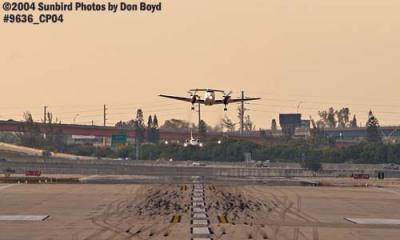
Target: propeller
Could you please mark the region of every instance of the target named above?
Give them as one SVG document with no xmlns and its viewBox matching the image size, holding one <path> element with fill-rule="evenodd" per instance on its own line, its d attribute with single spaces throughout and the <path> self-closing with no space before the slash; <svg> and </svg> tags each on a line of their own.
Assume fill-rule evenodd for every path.
<svg viewBox="0 0 400 240">
<path fill-rule="evenodd" d="M 229 100 L 231 97 L 230 95 L 232 94 L 232 90 L 227 93 L 224 92 L 223 100 L 225 105 L 227 105 Z"/>
<path fill-rule="evenodd" d="M 191 101 L 192 105 L 191 109 L 194 110 L 194 105 L 199 98 L 200 100 L 200 96 L 196 94 L 196 90 L 194 93 L 191 91 L 187 92 L 189 93 L 191 98 L 192 98 Z"/>
<path fill-rule="evenodd" d="M 232 94 L 232 90 L 231 90 L 227 93 L 224 92 L 224 97 L 227 96 L 231 95 Z"/>
<path fill-rule="evenodd" d="M 229 100 L 231 97 L 232 90 L 227 93 L 224 92 L 223 100 L 225 107 L 224 106 L 224 111 L 227 111 L 227 107 L 226 107 L 229 102 Z"/>
</svg>

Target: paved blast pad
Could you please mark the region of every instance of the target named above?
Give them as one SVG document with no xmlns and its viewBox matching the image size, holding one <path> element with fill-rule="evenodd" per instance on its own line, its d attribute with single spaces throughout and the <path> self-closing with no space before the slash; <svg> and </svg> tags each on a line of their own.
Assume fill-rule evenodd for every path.
<svg viewBox="0 0 400 240">
<path fill-rule="evenodd" d="M 211 233 L 209 228 L 207 227 L 192 227 L 192 234 L 197 235 L 210 235 Z"/>
<path fill-rule="evenodd" d="M 204 198 L 204 194 L 199 192 L 196 192 L 192 194 L 193 198 L 195 197 L 200 198 Z"/>
</svg>

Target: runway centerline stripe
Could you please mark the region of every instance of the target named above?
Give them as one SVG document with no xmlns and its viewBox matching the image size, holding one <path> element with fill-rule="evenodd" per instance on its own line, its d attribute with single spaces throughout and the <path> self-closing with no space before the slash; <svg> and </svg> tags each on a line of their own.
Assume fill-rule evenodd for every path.
<svg viewBox="0 0 400 240">
<path fill-rule="evenodd" d="M 191 215 L 190 213 L 191 221 L 191 228 L 192 240 L 211 240 L 211 232 L 209 226 L 210 221 L 208 217 L 207 210 L 205 202 L 205 190 L 204 186 L 200 181 L 200 177 L 193 177 L 192 185 L 191 206 Z"/>
</svg>

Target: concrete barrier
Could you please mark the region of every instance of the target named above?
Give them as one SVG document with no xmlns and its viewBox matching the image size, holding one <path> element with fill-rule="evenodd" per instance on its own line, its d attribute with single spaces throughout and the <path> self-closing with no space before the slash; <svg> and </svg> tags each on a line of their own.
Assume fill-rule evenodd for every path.
<svg viewBox="0 0 400 240">
<path fill-rule="evenodd" d="M 160 176 L 201 176 L 240 177 L 309 177 L 313 176 L 320 177 L 350 177 L 356 170 L 324 170 L 316 173 L 302 169 L 276 168 L 239 167 L 227 167 L 175 166 L 153 165 L 149 164 L 145 165 L 127 163 L 127 161 L 103 161 L 99 162 L 73 161 L 56 160 L 58 161 L 14 161 L 2 162 L 0 165 L 0 172 L 8 168 L 15 169 L 17 173 L 23 174 L 27 170 L 40 170 L 44 174 L 76 174 L 91 175 L 95 174 L 114 175 L 137 175 Z M 375 176 L 375 169 L 368 170 L 357 170 L 356 173 L 366 173 Z M 390 177 L 391 175 L 386 176 Z"/>
</svg>

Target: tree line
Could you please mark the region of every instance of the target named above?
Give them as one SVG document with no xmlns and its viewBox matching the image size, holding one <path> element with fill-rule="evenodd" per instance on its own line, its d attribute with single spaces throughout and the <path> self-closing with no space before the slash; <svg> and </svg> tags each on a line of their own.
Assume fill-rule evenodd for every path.
<svg viewBox="0 0 400 240">
<path fill-rule="evenodd" d="M 333 139 L 325 136 L 318 131 L 314 131 L 310 139 L 285 139 L 281 141 L 268 141 L 255 143 L 226 137 L 222 139 L 216 139 L 204 138 L 204 147 L 185 147 L 179 143 L 172 143 L 166 144 L 160 141 L 159 129 L 182 129 L 186 131 L 195 125 L 184 121 L 175 119 L 166 120 L 159 128 L 157 115 L 148 115 L 147 124 L 144 120 L 143 110 L 139 109 L 135 118 L 126 122 L 121 121 L 114 125 L 124 130 L 130 128 L 137 130 L 136 139 L 140 144 L 141 150 L 139 154 L 140 159 L 164 159 L 210 161 L 244 161 L 244 153 L 251 153 L 253 160 L 265 160 L 291 162 L 311 161 L 311 163 L 338 162 L 369 163 L 400 163 L 400 144 L 383 144 L 378 120 L 370 110 L 367 125 L 367 137 L 363 142 L 347 146 L 338 146 Z M 44 124 L 39 124 L 34 121 L 30 113 L 24 113 L 25 124 L 16 136 L 19 144 L 26 146 L 87 156 L 135 159 L 136 150 L 138 146 L 128 144 L 109 147 L 98 147 L 90 145 L 66 145 L 65 136 L 59 126 L 60 122 L 49 113 L 47 117 L 48 121 Z M 204 122 L 202 127 L 206 133 L 210 127 Z M 347 123 L 347 117 L 343 117 L 343 122 Z"/>
<path fill-rule="evenodd" d="M 53 118 L 53 114 L 51 112 L 47 112 L 47 121 L 42 125 L 41 125 L 34 121 L 31 112 L 25 112 L 23 117 L 25 124 L 21 126 L 16 135 L 17 139 L 17 142 L 21 145 L 29 147 L 46 149 L 53 151 L 65 151 L 67 146 L 66 144 L 65 137 L 60 126 L 61 124 L 59 120 Z M 44 134 L 41 133 L 44 132 Z"/>
<path fill-rule="evenodd" d="M 220 144 L 215 140 L 206 142 L 202 148 L 190 146 L 185 147 L 181 144 L 173 143 L 166 144 L 162 143 L 146 143 L 141 146 L 140 159 L 144 160 L 169 159 L 179 160 L 210 161 L 230 161 L 237 162 L 244 161 L 245 158 L 244 153 L 250 153 L 253 160 L 262 161 L 269 160 L 273 162 L 293 162 L 302 163 L 302 161 L 306 161 L 322 163 L 369 163 L 373 164 L 390 163 L 400 164 L 400 144 L 386 144 L 367 141 L 352 145 L 339 147 L 334 145 L 316 146 L 310 142 L 303 139 L 292 140 L 286 143 L 276 144 L 260 144 L 232 139 L 223 139 Z M 136 145 L 123 145 L 111 148 L 96 147 L 89 145 L 74 145 L 69 148 L 68 152 L 73 154 L 98 157 L 124 158 L 135 159 Z"/>
<path fill-rule="evenodd" d="M 114 126 L 123 129 L 133 129 L 135 130 L 135 134 L 136 136 L 135 141 L 141 143 L 146 141 L 155 143 L 159 141 L 160 137 L 159 127 L 157 115 L 155 113 L 154 116 L 150 115 L 148 116 L 147 125 L 147 127 L 145 123 L 144 116 L 142 109 L 138 109 L 136 113 L 136 118 L 128 121 L 127 122 L 121 121 L 117 122 Z"/>
<path fill-rule="evenodd" d="M 335 139 L 330 138 L 323 135 L 315 134 L 309 139 L 290 139 L 286 141 L 267 142 L 256 143 L 228 138 L 220 139 L 208 139 L 202 148 L 196 147 L 185 147 L 181 144 L 176 143 L 164 144 L 163 142 L 145 143 L 141 146 L 140 158 L 145 160 L 164 159 L 186 160 L 207 161 L 244 161 L 244 153 L 251 153 L 253 160 L 265 160 L 289 162 L 304 162 L 309 163 L 314 166 L 318 163 L 341 163 L 345 162 L 360 163 L 400 163 L 400 144 L 383 144 L 378 120 L 370 110 L 367 124 L 367 138 L 363 141 L 359 143 L 347 146 L 339 146 L 335 143 Z M 108 152 L 98 150 L 94 155 L 103 157 L 108 156 L 126 158 L 133 158 L 136 146 L 132 145 L 128 145 L 110 149 Z M 188 122 L 177 120 L 169 120 L 164 124 L 166 128 L 183 128 L 190 127 Z M 74 152 L 78 154 L 83 154 L 80 152 Z"/>
<path fill-rule="evenodd" d="M 332 107 L 331 106 L 328 110 L 318 111 L 318 114 L 320 118 L 316 123 L 319 128 L 354 128 L 358 127 L 358 124 L 357 119 L 355 113 L 353 116 L 351 120 L 351 115 L 350 110 L 348 107 L 344 107 L 338 110 L 336 110 Z"/>
</svg>

